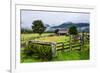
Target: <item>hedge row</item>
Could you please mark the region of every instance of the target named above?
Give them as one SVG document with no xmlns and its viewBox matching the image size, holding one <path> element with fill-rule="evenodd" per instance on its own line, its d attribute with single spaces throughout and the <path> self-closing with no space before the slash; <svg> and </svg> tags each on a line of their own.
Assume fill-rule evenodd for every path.
<svg viewBox="0 0 100 73">
<path fill-rule="evenodd" d="M 52 58 L 52 48 L 50 44 L 46 44 L 36 43 L 30 43 L 29 44 L 28 43 L 24 49 L 23 51 L 22 49 L 22 54 L 24 58 L 30 57 L 35 58 L 46 60 L 51 60 Z"/>
</svg>

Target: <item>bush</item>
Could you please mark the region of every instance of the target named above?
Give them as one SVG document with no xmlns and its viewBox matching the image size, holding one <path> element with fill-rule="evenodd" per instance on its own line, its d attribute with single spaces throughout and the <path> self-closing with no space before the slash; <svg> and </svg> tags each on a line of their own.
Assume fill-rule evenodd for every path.
<svg viewBox="0 0 100 73">
<path fill-rule="evenodd" d="M 51 60 L 52 58 L 52 54 L 51 45 L 50 44 L 46 44 L 36 43 L 29 43 L 25 48 L 23 51 L 23 52 L 26 58 L 27 57 L 31 57 L 40 59 L 45 60 Z"/>
</svg>

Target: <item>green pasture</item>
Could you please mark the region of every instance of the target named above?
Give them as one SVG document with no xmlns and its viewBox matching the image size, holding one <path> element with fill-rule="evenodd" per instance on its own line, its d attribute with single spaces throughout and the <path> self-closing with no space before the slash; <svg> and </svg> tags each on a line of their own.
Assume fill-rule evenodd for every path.
<svg viewBox="0 0 100 73">
<path fill-rule="evenodd" d="M 47 37 L 35 39 L 36 40 L 47 42 L 57 42 L 55 43 L 62 42 L 68 42 L 69 41 L 69 37 L 67 36 L 49 36 L 51 37 Z"/>
<path fill-rule="evenodd" d="M 57 51 L 57 53 L 56 57 L 55 57 L 50 61 L 61 61 L 76 60 L 88 60 L 89 58 L 89 43 L 85 43 L 85 45 L 81 48 L 84 50 L 80 51 L 76 50 L 68 51 L 67 50 L 61 51 Z M 53 36 L 38 38 L 34 39 L 34 37 L 38 37 L 40 35 L 38 34 L 21 34 L 21 43 L 25 42 L 23 41 L 27 42 L 29 40 L 37 40 L 47 42 L 54 42 L 59 43 L 60 42 L 64 42 L 64 44 L 69 44 L 70 38 L 69 40 L 69 36 L 55 36 L 57 35 Z M 21 59 L 21 62 L 24 63 L 39 62 L 46 62 L 40 59 L 35 59 L 31 57 L 28 58 L 27 59 L 25 58 L 26 59 Z M 45 36 L 55 34 L 53 33 L 45 33 L 40 36 Z M 25 48 L 21 47 L 21 50 Z"/>
<path fill-rule="evenodd" d="M 68 61 L 75 60 L 73 61 L 78 60 L 89 60 L 89 50 L 85 50 L 80 52 L 81 51 L 74 50 L 72 51 L 67 51 L 69 52 L 63 51 L 65 52 L 59 51 L 57 51 L 57 53 L 56 57 L 55 57 L 50 61 Z M 21 59 L 21 63 L 26 63 L 39 62 L 47 62 L 45 59 L 45 61 L 41 59 L 37 59 L 30 57 L 26 59 Z"/>
<path fill-rule="evenodd" d="M 38 34 L 33 34 L 35 33 L 31 34 L 21 34 L 21 39 L 20 37 L 21 41 L 35 40 L 34 39 L 35 37 L 39 37 L 40 35 Z M 54 33 L 46 33 L 42 34 L 41 36 L 45 36 L 53 34 Z"/>
</svg>

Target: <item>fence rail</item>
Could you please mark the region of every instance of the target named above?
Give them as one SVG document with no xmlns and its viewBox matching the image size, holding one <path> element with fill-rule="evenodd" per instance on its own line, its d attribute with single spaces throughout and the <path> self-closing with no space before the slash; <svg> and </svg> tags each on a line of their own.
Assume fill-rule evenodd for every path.
<svg viewBox="0 0 100 73">
<path fill-rule="evenodd" d="M 56 47 L 57 51 L 63 50 L 70 49 L 70 44 L 68 43 L 67 45 L 66 42 L 58 42 L 60 43 L 56 43 Z M 77 44 L 71 44 L 71 48 L 81 49 L 81 44 L 79 43 Z"/>
</svg>

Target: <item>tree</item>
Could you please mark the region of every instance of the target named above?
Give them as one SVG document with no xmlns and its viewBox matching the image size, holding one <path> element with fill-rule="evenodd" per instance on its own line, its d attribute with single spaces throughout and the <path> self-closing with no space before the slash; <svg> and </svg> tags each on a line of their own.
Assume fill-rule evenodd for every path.
<svg viewBox="0 0 100 73">
<path fill-rule="evenodd" d="M 73 25 L 73 26 L 70 27 L 68 33 L 69 31 L 70 37 L 70 50 L 72 50 L 72 36 L 74 36 L 78 34 L 77 27 Z M 75 38 L 74 37 L 74 39 L 75 39 Z"/>
<path fill-rule="evenodd" d="M 72 35 L 77 35 L 78 34 L 77 27 L 73 25 L 73 27 L 72 25 L 69 29 L 69 34 Z"/>
<path fill-rule="evenodd" d="M 41 20 L 36 20 L 32 22 L 33 26 L 32 24 L 32 29 L 34 33 L 38 33 L 40 36 L 46 29 L 46 28 Z"/>
<path fill-rule="evenodd" d="M 55 32 L 57 34 L 59 30 L 60 29 L 56 29 Z"/>
</svg>

